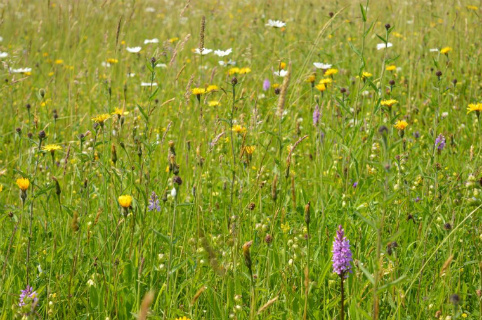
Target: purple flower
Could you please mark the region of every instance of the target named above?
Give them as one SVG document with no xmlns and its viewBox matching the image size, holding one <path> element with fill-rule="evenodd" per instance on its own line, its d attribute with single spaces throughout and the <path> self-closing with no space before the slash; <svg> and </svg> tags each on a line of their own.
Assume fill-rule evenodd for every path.
<svg viewBox="0 0 482 320">
<path fill-rule="evenodd" d="M 354 182 L 356 183 L 353 183 L 353 188 L 356 188 L 358 186 L 358 182 Z"/>
<path fill-rule="evenodd" d="M 34 309 L 38 302 L 38 296 L 31 286 L 27 285 L 26 289 L 22 290 L 20 295 L 19 297 L 19 301 L 18 305 L 19 307 L 23 307 L 29 304 L 31 307 L 31 311 L 32 313 Z"/>
<path fill-rule="evenodd" d="M 441 134 L 436 138 L 435 143 L 435 145 L 439 151 L 442 151 L 444 149 L 446 142 L 445 137 Z"/>
<path fill-rule="evenodd" d="M 344 231 L 341 225 L 340 225 L 337 231 L 333 245 L 333 256 L 332 260 L 333 264 L 333 271 L 341 276 L 345 276 L 347 272 L 351 272 L 351 268 L 352 254 L 350 247 L 349 241 L 344 235 Z"/>
<path fill-rule="evenodd" d="M 263 90 L 266 91 L 270 88 L 270 83 L 269 79 L 265 79 L 263 83 Z"/>
<path fill-rule="evenodd" d="M 316 126 L 319 122 L 320 116 L 321 118 L 321 113 L 319 108 L 317 104 L 313 112 L 313 124 Z"/>
<path fill-rule="evenodd" d="M 153 191 L 149 200 L 148 212 L 149 211 L 153 211 L 155 210 L 159 212 L 161 211 L 160 204 L 159 206 L 159 201 L 158 197 L 154 191 Z"/>
</svg>

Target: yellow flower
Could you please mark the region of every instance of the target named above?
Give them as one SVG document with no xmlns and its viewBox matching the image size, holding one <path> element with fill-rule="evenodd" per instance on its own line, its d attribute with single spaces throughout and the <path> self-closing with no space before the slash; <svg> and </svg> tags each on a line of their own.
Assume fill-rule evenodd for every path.
<svg viewBox="0 0 482 320">
<path fill-rule="evenodd" d="M 168 41 L 171 43 L 173 43 L 179 40 L 179 38 L 177 37 L 173 37 L 175 38 L 170 38 Z"/>
<path fill-rule="evenodd" d="M 92 118 L 93 121 L 102 125 L 103 125 L 105 121 L 111 118 L 112 117 L 108 114 L 99 114 L 101 115 L 97 115 L 97 116 Z"/>
<path fill-rule="evenodd" d="M 56 61 L 55 59 L 55 64 L 62 64 L 65 62 L 61 59 L 57 59 Z"/>
<path fill-rule="evenodd" d="M 379 103 L 383 106 L 391 107 L 395 104 L 399 102 L 398 101 L 394 99 L 389 99 L 387 100 L 383 100 Z"/>
<path fill-rule="evenodd" d="M 284 62 L 280 62 L 279 67 L 279 69 L 285 69 L 286 67 L 286 63 Z"/>
<path fill-rule="evenodd" d="M 275 84 L 272 84 L 272 88 L 275 89 L 279 87 L 281 85 L 277 83 L 273 83 Z"/>
<path fill-rule="evenodd" d="M 0 192 L 4 191 L 3 190 L 3 185 L 0 184 Z"/>
<path fill-rule="evenodd" d="M 390 65 L 386 67 L 386 70 L 389 71 L 395 71 L 396 70 L 396 66 L 394 65 Z"/>
<path fill-rule="evenodd" d="M 18 186 L 22 191 L 26 191 L 29 188 L 30 182 L 27 178 L 20 178 L 16 180 L 17 187 Z"/>
<path fill-rule="evenodd" d="M 113 58 L 109 58 L 105 61 L 111 64 L 113 64 L 118 63 L 118 59 Z"/>
<path fill-rule="evenodd" d="M 209 107 L 216 107 L 221 106 L 220 102 L 215 100 L 211 101 L 209 101 L 208 104 Z"/>
<path fill-rule="evenodd" d="M 115 108 L 113 113 L 112 111 L 112 115 L 116 115 L 120 117 L 120 116 L 128 114 L 128 112 L 124 112 L 124 111 L 123 107 L 122 109 L 120 108 Z"/>
<path fill-rule="evenodd" d="M 326 70 L 324 74 L 326 76 L 330 76 L 338 73 L 338 70 L 333 68 L 329 68 L 331 69 Z"/>
<path fill-rule="evenodd" d="M 53 153 L 58 150 L 61 150 L 62 148 L 61 146 L 53 144 L 50 144 L 45 146 L 42 148 L 45 152 L 46 151 Z"/>
<path fill-rule="evenodd" d="M 177 318 L 175 319 L 178 320 L 192 320 L 184 316 L 183 317 Z"/>
<path fill-rule="evenodd" d="M 333 79 L 329 78 L 324 78 L 320 80 L 319 83 L 320 84 L 327 85 L 333 83 Z"/>
<path fill-rule="evenodd" d="M 246 74 L 251 72 L 251 69 L 248 67 L 244 67 L 239 70 L 239 74 Z"/>
<path fill-rule="evenodd" d="M 481 110 L 482 112 L 482 103 L 479 103 L 475 104 L 469 104 L 467 110 L 467 114 L 468 114 L 473 111 L 476 111 L 476 113 L 480 113 Z"/>
<path fill-rule="evenodd" d="M 445 54 L 447 55 L 451 50 L 452 52 L 452 48 L 450 47 L 445 47 L 441 49 L 440 52 L 441 54 Z"/>
<path fill-rule="evenodd" d="M 367 78 L 372 77 L 372 74 L 368 72 L 363 72 L 362 75 L 362 79 L 366 79 Z"/>
<path fill-rule="evenodd" d="M 195 95 L 201 95 L 206 93 L 206 89 L 202 88 L 193 88 L 192 90 L 192 94 Z"/>
<path fill-rule="evenodd" d="M 236 67 L 232 67 L 234 68 L 230 68 L 228 71 L 228 74 L 231 75 L 237 74 L 240 73 L 240 68 Z"/>
<path fill-rule="evenodd" d="M 128 195 L 120 195 L 118 199 L 119 204 L 124 208 L 129 208 L 131 206 L 132 202 L 132 196 Z"/>
<path fill-rule="evenodd" d="M 284 224 L 281 224 L 281 228 L 284 234 L 285 233 L 286 233 L 290 231 L 290 227 L 288 223 Z"/>
<path fill-rule="evenodd" d="M 247 146 L 246 145 L 245 150 L 248 155 L 252 155 L 254 152 L 256 148 L 255 146 Z"/>
<path fill-rule="evenodd" d="M 215 85 L 209 85 L 206 90 L 207 93 L 211 92 L 215 91 L 214 92 L 219 90 L 219 87 Z"/>
<path fill-rule="evenodd" d="M 244 133 L 248 130 L 246 128 L 241 126 L 242 125 L 234 125 L 232 129 L 232 131 L 236 132 L 237 133 Z"/>
<path fill-rule="evenodd" d="M 306 80 L 306 82 L 313 83 L 315 82 L 316 78 L 315 74 L 311 74 L 313 75 L 308 76 Z"/>
<path fill-rule="evenodd" d="M 325 91 L 326 90 L 326 86 L 323 84 L 319 84 L 314 87 L 319 90 L 321 92 Z"/>
<path fill-rule="evenodd" d="M 404 120 L 398 120 L 396 124 L 394 126 L 396 129 L 401 130 L 405 130 L 405 129 L 408 125 L 408 123 Z"/>
<path fill-rule="evenodd" d="M 477 11 L 478 9 L 478 7 L 473 5 L 467 5 L 467 9 Z"/>
</svg>

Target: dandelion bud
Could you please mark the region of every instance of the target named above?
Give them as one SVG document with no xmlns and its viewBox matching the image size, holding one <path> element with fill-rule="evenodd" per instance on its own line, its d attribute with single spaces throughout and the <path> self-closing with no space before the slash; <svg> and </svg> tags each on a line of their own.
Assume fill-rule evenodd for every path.
<svg viewBox="0 0 482 320">
<path fill-rule="evenodd" d="M 46 138 L 46 134 L 44 130 L 41 130 L 38 135 L 40 141 L 41 140 L 42 140 Z"/>
<path fill-rule="evenodd" d="M 46 93 L 44 89 L 40 89 L 39 92 L 40 96 L 43 98 L 44 98 Z"/>
<path fill-rule="evenodd" d="M 394 86 L 395 85 L 395 81 L 393 79 L 389 81 L 390 86 Z"/>
<path fill-rule="evenodd" d="M 31 106 L 32 105 L 28 104 L 27 103 L 26 108 L 29 112 L 31 108 Z"/>
<path fill-rule="evenodd" d="M 343 94 L 347 92 L 347 89 L 343 87 L 340 89 L 341 94 L 342 93 Z"/>
<path fill-rule="evenodd" d="M 156 58 L 154 57 L 152 57 L 151 60 L 152 67 L 154 67 L 156 63 Z"/>
<path fill-rule="evenodd" d="M 51 178 L 55 181 L 56 192 L 57 196 L 60 196 L 61 192 L 60 184 L 59 184 L 58 180 L 54 177 Z"/>
<path fill-rule="evenodd" d="M 238 82 L 238 81 L 236 77 L 233 77 L 231 81 L 231 83 L 234 87 Z"/>
<path fill-rule="evenodd" d="M 441 75 L 442 77 L 442 73 L 440 70 L 436 72 L 436 75 L 439 79 L 440 80 Z"/>
<path fill-rule="evenodd" d="M 390 24 L 386 24 L 385 27 L 387 30 L 390 29 L 391 25 Z"/>
<path fill-rule="evenodd" d="M 456 80 L 458 79 L 453 79 L 452 82 L 454 86 L 456 85 L 458 81 Z"/>
</svg>

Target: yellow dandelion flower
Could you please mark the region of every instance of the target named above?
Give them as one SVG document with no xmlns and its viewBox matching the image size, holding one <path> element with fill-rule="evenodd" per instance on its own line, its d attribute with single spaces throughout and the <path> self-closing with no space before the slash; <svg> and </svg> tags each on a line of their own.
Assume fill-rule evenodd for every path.
<svg viewBox="0 0 482 320">
<path fill-rule="evenodd" d="M 53 144 L 48 144 L 50 145 L 45 145 L 45 146 L 41 148 L 45 151 L 47 151 L 53 153 L 58 150 L 61 150 L 62 148 L 61 146 Z"/>
<path fill-rule="evenodd" d="M 451 50 L 452 52 L 452 48 L 450 47 L 445 47 L 441 49 L 440 52 L 441 54 L 445 54 L 446 56 Z"/>
<path fill-rule="evenodd" d="M 386 67 L 386 70 L 389 71 L 395 71 L 396 70 L 396 66 L 394 65 L 390 65 Z"/>
<path fill-rule="evenodd" d="M 363 72 L 362 75 L 362 79 L 366 79 L 372 77 L 372 74 L 368 72 Z"/>
<path fill-rule="evenodd" d="M 211 100 L 213 101 L 209 101 L 208 104 L 209 107 L 216 107 L 221 106 L 220 102 L 216 100 Z"/>
<path fill-rule="evenodd" d="M 326 90 L 326 86 L 323 84 L 319 84 L 314 87 L 319 90 L 321 92 L 325 91 Z"/>
<path fill-rule="evenodd" d="M 206 89 L 202 88 L 193 88 L 192 90 L 192 94 L 195 95 L 201 95 L 206 93 Z"/>
<path fill-rule="evenodd" d="M 175 38 L 170 38 L 168 41 L 171 43 L 173 43 L 179 40 L 179 38 L 177 37 L 173 37 Z"/>
<path fill-rule="evenodd" d="M 247 146 L 246 145 L 245 150 L 248 155 L 252 155 L 254 152 L 256 148 L 255 146 Z"/>
<path fill-rule="evenodd" d="M 16 181 L 17 186 L 23 191 L 25 192 L 29 187 L 30 183 L 29 179 L 25 178 L 18 178 Z"/>
<path fill-rule="evenodd" d="M 290 231 L 290 227 L 288 223 L 284 224 L 281 224 L 281 228 L 283 232 L 284 233 L 288 233 Z"/>
<path fill-rule="evenodd" d="M 280 62 L 279 67 L 279 69 L 285 69 L 286 67 L 286 63 L 284 62 Z"/>
<path fill-rule="evenodd" d="M 234 125 L 232 129 L 232 131 L 233 131 L 239 134 L 240 133 L 244 133 L 248 130 L 246 128 L 241 126 L 242 125 Z"/>
<path fill-rule="evenodd" d="M 251 68 L 247 67 L 244 67 L 239 70 L 239 74 L 246 74 L 251 72 Z"/>
<path fill-rule="evenodd" d="M 119 204 L 124 208 L 129 208 L 131 206 L 132 202 L 132 196 L 128 195 L 120 195 L 118 199 Z"/>
<path fill-rule="evenodd" d="M 272 86 L 273 89 L 275 89 L 279 87 L 281 85 L 277 83 L 274 83 Z"/>
<path fill-rule="evenodd" d="M 230 68 L 228 71 L 229 76 L 230 75 L 239 74 L 240 72 L 240 68 L 236 67 L 232 67 L 234 68 Z"/>
<path fill-rule="evenodd" d="M 215 85 L 210 85 L 206 88 L 206 92 L 208 92 L 206 93 L 218 91 L 219 89 L 219 87 Z"/>
<path fill-rule="evenodd" d="M 111 118 L 112 117 L 108 114 L 101 114 L 94 117 L 92 118 L 92 122 L 93 121 L 102 125 L 103 125 L 105 121 Z"/>
<path fill-rule="evenodd" d="M 61 59 L 57 59 L 56 61 L 55 59 L 55 64 L 62 64 L 65 62 Z"/>
<path fill-rule="evenodd" d="M 408 123 L 404 120 L 398 120 L 396 124 L 393 126 L 397 129 L 400 130 L 405 130 L 408 125 Z"/>
<path fill-rule="evenodd" d="M 315 74 L 311 74 L 311 75 L 307 77 L 306 82 L 313 83 L 315 82 L 316 78 Z"/>
<path fill-rule="evenodd" d="M 115 108 L 113 113 L 112 111 L 112 115 L 117 115 L 119 117 L 123 115 L 129 114 L 127 113 L 129 112 L 124 112 L 124 109 L 122 108 L 116 108 Z"/>
<path fill-rule="evenodd" d="M 469 104 L 467 110 L 467 114 L 469 114 L 471 112 L 475 111 L 476 113 L 480 113 L 482 110 L 482 103 L 478 103 L 476 104 Z"/>
<path fill-rule="evenodd" d="M 324 74 L 326 76 L 330 76 L 334 75 L 338 73 L 338 70 L 333 68 L 329 68 L 331 69 L 326 70 Z"/>
<path fill-rule="evenodd" d="M 320 84 L 322 84 L 326 86 L 327 85 L 333 83 L 333 79 L 329 78 L 324 78 L 320 80 L 319 83 Z"/>
<path fill-rule="evenodd" d="M 399 102 L 398 101 L 394 99 L 389 99 L 387 100 L 383 100 L 379 103 L 383 106 L 391 107 L 395 104 Z"/>
<path fill-rule="evenodd" d="M 105 61 L 111 64 L 115 64 L 118 63 L 118 59 L 113 58 L 109 58 Z"/>
<path fill-rule="evenodd" d="M 465 7 L 469 10 L 472 10 L 477 11 L 478 9 L 478 7 L 473 5 L 468 5 Z"/>
</svg>

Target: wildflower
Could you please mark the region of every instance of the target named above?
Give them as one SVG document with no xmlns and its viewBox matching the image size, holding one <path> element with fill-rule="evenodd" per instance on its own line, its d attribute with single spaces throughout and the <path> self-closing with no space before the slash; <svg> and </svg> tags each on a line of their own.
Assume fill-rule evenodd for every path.
<svg viewBox="0 0 482 320">
<path fill-rule="evenodd" d="M 117 115 L 119 118 L 123 115 L 128 113 L 123 111 L 125 110 L 122 108 L 123 109 L 119 108 L 115 108 L 114 111 L 113 113 L 112 111 L 112 115 Z"/>
<path fill-rule="evenodd" d="M 393 126 L 397 129 L 401 131 L 405 130 L 408 125 L 408 123 L 404 120 L 398 120 L 396 124 Z"/>
<path fill-rule="evenodd" d="M 194 51 L 194 53 L 201 55 L 206 55 L 212 52 L 213 51 L 212 49 L 202 48 L 201 49 L 197 48 Z"/>
<path fill-rule="evenodd" d="M 53 144 L 48 144 L 50 145 L 47 145 L 41 148 L 45 151 L 53 153 L 58 150 L 61 150 L 62 148 L 61 146 Z"/>
<path fill-rule="evenodd" d="M 32 69 L 30 68 L 19 68 L 17 69 L 11 69 L 9 70 L 13 73 L 20 73 L 27 74 L 31 73 Z"/>
<path fill-rule="evenodd" d="M 446 142 L 445 137 L 441 134 L 436 138 L 435 143 L 435 148 L 436 146 L 439 152 L 443 150 L 446 144 Z"/>
<path fill-rule="evenodd" d="M 141 82 L 141 86 L 144 87 L 153 87 L 159 85 L 155 82 Z"/>
<path fill-rule="evenodd" d="M 395 71 L 396 70 L 396 66 L 394 65 L 390 65 L 386 67 L 386 70 L 389 71 Z"/>
<path fill-rule="evenodd" d="M 118 201 L 121 207 L 125 208 L 126 209 L 131 207 L 132 201 L 132 196 L 128 195 L 122 195 L 118 197 Z"/>
<path fill-rule="evenodd" d="M 206 89 L 206 93 L 218 91 L 219 89 L 219 87 L 215 85 L 209 85 Z"/>
<path fill-rule="evenodd" d="M 321 84 L 316 85 L 315 88 L 319 90 L 320 92 L 324 92 L 326 90 L 326 86 L 325 85 L 321 83 Z"/>
<path fill-rule="evenodd" d="M 274 75 L 281 77 L 285 77 L 288 73 L 288 71 L 286 70 L 280 69 L 282 70 L 276 71 L 275 70 Z"/>
<path fill-rule="evenodd" d="M 240 72 L 240 68 L 236 67 L 232 67 L 234 68 L 230 68 L 228 71 L 229 76 L 230 75 L 239 74 Z"/>
<path fill-rule="evenodd" d="M 366 71 L 362 72 L 362 74 L 361 78 L 364 80 L 368 78 L 372 77 L 372 74 L 368 72 L 364 72 Z"/>
<path fill-rule="evenodd" d="M 344 231 L 341 225 L 340 225 L 337 231 L 333 245 L 333 256 L 332 260 L 333 264 L 333 271 L 342 277 L 343 277 L 348 273 L 346 272 L 351 272 L 351 268 L 352 254 L 350 247 L 349 241 L 344 235 Z"/>
<path fill-rule="evenodd" d="M 428 51 L 433 52 L 439 52 L 439 49 L 437 48 L 432 48 Z"/>
<path fill-rule="evenodd" d="M 105 121 L 111 118 L 112 117 L 108 114 L 101 114 L 94 117 L 93 116 L 92 121 L 101 125 L 102 126 L 103 126 Z"/>
<path fill-rule="evenodd" d="M 239 74 L 246 74 L 251 72 L 251 68 L 247 67 L 244 67 L 239 69 Z"/>
<path fill-rule="evenodd" d="M 338 70 L 333 68 L 329 68 L 331 69 L 326 70 L 324 74 L 326 76 L 331 76 L 338 73 Z"/>
<path fill-rule="evenodd" d="M 222 57 L 229 55 L 232 51 L 232 48 L 230 48 L 224 51 L 220 50 L 215 50 L 214 53 L 216 55 Z"/>
<path fill-rule="evenodd" d="M 315 63 L 312 64 L 318 69 L 323 69 L 325 70 L 330 68 L 333 66 L 330 64 L 328 64 L 315 62 Z"/>
<path fill-rule="evenodd" d="M 244 133 L 248 130 L 246 128 L 241 126 L 242 125 L 235 125 L 232 127 L 232 131 L 233 131 L 239 134 L 240 133 Z"/>
<path fill-rule="evenodd" d="M 159 39 L 155 38 L 151 39 L 148 39 L 144 40 L 144 44 L 157 43 L 159 43 Z"/>
<path fill-rule="evenodd" d="M 27 285 L 26 289 L 22 290 L 21 289 L 21 293 L 19 297 L 19 301 L 18 306 L 22 308 L 22 313 L 27 315 L 33 313 L 34 310 L 38 302 L 38 295 L 36 291 L 33 291 L 33 289 L 31 286 Z M 28 310 L 28 307 L 30 307 L 30 310 Z"/>
<path fill-rule="evenodd" d="M 386 48 L 392 47 L 393 45 L 393 44 L 389 42 L 387 43 L 383 43 L 377 44 L 377 50 L 385 49 Z"/>
<path fill-rule="evenodd" d="M 209 101 L 208 104 L 209 107 L 217 107 L 221 106 L 220 102 L 216 100 L 211 100 L 213 101 Z"/>
<path fill-rule="evenodd" d="M 95 283 L 93 279 L 89 279 L 87 282 L 87 285 L 90 287 L 94 286 L 95 288 Z"/>
<path fill-rule="evenodd" d="M 236 62 L 230 59 L 229 61 L 218 61 L 218 64 L 221 66 L 236 65 Z"/>
<path fill-rule="evenodd" d="M 19 187 L 22 192 L 25 192 L 29 187 L 30 183 L 29 179 L 25 178 L 18 178 L 16 181 L 17 186 Z"/>
<path fill-rule="evenodd" d="M 245 263 L 249 270 L 252 275 L 252 263 L 250 253 L 250 248 L 253 242 L 252 240 L 247 242 L 242 246 L 244 259 Z"/>
<path fill-rule="evenodd" d="M 269 19 L 267 24 L 266 25 L 266 26 L 276 28 L 281 28 L 286 26 L 286 23 L 279 20 L 273 20 Z"/>
<path fill-rule="evenodd" d="M 8 54 L 7 52 L 0 52 L 0 58 L 5 58 L 9 55 Z"/>
<path fill-rule="evenodd" d="M 256 148 L 255 146 L 247 146 L 245 147 L 245 151 L 248 155 L 252 155 L 254 152 Z"/>
<path fill-rule="evenodd" d="M 179 40 L 179 38 L 177 37 L 172 37 L 174 38 L 170 38 L 168 41 L 171 43 L 173 43 Z"/>
<path fill-rule="evenodd" d="M 394 99 L 389 99 L 387 100 L 383 100 L 379 103 L 383 106 L 387 106 L 385 107 L 391 108 L 394 104 L 398 103 L 398 101 Z"/>
<path fill-rule="evenodd" d="M 172 196 L 170 197 L 176 198 L 177 194 L 177 191 L 175 187 L 172 188 L 174 189 L 172 189 L 170 195 Z"/>
<path fill-rule="evenodd" d="M 442 54 L 448 55 L 449 52 L 453 50 L 452 49 L 451 47 L 445 47 L 441 49 L 440 52 Z"/>
<path fill-rule="evenodd" d="M 142 48 L 139 46 L 135 47 L 127 47 L 126 50 L 131 53 L 136 53 L 140 52 Z"/>
<path fill-rule="evenodd" d="M 327 85 L 333 83 L 333 79 L 329 78 L 324 78 L 320 80 L 319 83 L 320 84 L 322 84 L 326 86 Z"/>
<path fill-rule="evenodd" d="M 159 203 L 159 199 L 155 192 L 153 191 L 149 200 L 149 204 L 148 209 L 149 211 L 153 211 L 155 210 L 159 212 L 161 211 L 161 209 Z"/>
<path fill-rule="evenodd" d="M 110 64 L 114 64 L 118 63 L 118 59 L 113 58 L 109 58 L 105 61 Z"/>
<path fill-rule="evenodd" d="M 176 320 L 192 320 L 184 316 L 182 317 L 176 318 Z"/>
<path fill-rule="evenodd" d="M 316 105 L 314 110 L 313 113 L 313 124 L 316 126 L 319 122 L 320 116 L 321 118 L 321 113 L 318 105 Z"/>
<path fill-rule="evenodd" d="M 482 103 L 478 103 L 476 104 L 469 104 L 467 110 L 467 114 L 469 114 L 471 112 L 475 111 L 478 116 L 482 110 Z"/>
<path fill-rule="evenodd" d="M 266 91 L 270 88 L 270 83 L 269 79 L 265 79 L 263 82 L 263 90 Z"/>
<path fill-rule="evenodd" d="M 477 11 L 478 9 L 478 7 L 473 5 L 468 5 L 465 7 L 469 10 L 472 10 Z"/>
<path fill-rule="evenodd" d="M 312 85 L 313 87 L 314 85 L 314 83 L 316 79 L 316 75 L 314 74 L 310 74 L 312 75 L 309 75 L 305 81 L 311 83 Z"/>
</svg>

